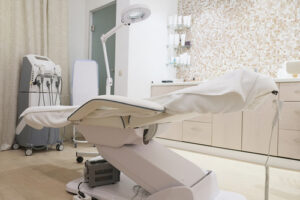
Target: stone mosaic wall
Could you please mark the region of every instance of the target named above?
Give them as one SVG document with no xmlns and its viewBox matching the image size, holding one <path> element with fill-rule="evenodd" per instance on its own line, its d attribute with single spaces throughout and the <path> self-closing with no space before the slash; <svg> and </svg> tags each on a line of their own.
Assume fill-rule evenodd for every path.
<svg viewBox="0 0 300 200">
<path fill-rule="evenodd" d="M 192 15 L 193 21 L 191 29 L 187 33 L 187 40 L 191 40 L 192 46 L 188 51 L 191 56 L 191 66 L 187 67 L 179 67 L 177 71 L 177 78 L 182 78 L 186 80 L 201 80 L 210 79 L 231 70 L 244 67 L 252 69 L 271 76 L 276 77 L 277 72 L 282 66 L 285 61 L 290 60 L 300 59 L 300 0 L 178 0 L 178 15 Z"/>
</svg>

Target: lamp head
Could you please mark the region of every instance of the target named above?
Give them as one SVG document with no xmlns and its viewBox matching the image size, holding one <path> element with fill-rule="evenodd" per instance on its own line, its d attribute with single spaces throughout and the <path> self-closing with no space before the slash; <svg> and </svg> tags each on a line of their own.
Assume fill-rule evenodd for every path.
<svg viewBox="0 0 300 200">
<path fill-rule="evenodd" d="M 134 23 L 142 21 L 149 17 L 151 13 L 150 9 L 146 6 L 141 4 L 134 4 L 136 5 L 132 5 L 122 11 L 122 15 L 121 22 L 125 25 L 129 25 L 132 23 Z"/>
</svg>

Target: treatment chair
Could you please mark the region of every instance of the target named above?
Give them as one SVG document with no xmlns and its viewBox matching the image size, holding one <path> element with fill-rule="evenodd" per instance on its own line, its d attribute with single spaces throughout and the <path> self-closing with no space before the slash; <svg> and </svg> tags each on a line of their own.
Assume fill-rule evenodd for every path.
<svg viewBox="0 0 300 200">
<path fill-rule="evenodd" d="M 35 107 L 26 109 L 22 115 L 25 123 L 37 129 L 44 127 L 60 127 L 73 123 L 88 141 L 95 144 L 102 157 L 122 172 L 121 181 L 117 184 L 90 188 L 84 183 L 80 186 L 80 191 L 95 198 L 109 200 L 131 200 L 135 195 L 133 188 L 137 184 L 147 192 L 143 198 L 147 200 L 245 200 L 244 196 L 231 192 L 222 191 L 218 188 L 215 172 L 202 169 L 152 139 L 155 135 L 159 135 L 170 122 L 175 122 L 194 117 L 201 113 L 212 113 L 233 112 L 246 109 L 255 109 L 268 95 L 277 94 L 277 87 L 273 80 L 253 72 L 238 70 L 217 79 L 200 84 L 196 86 L 177 91 L 158 97 L 142 100 L 118 96 L 104 95 L 90 100 L 80 106 L 70 107 L 43 108 Z M 67 184 L 67 191 L 76 194 L 83 179 L 78 179 Z"/>
</svg>

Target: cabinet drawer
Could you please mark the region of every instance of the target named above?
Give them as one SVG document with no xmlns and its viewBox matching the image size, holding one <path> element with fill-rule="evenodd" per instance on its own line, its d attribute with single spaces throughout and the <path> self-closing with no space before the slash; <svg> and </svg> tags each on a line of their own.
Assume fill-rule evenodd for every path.
<svg viewBox="0 0 300 200">
<path fill-rule="evenodd" d="M 185 88 L 195 86 L 193 85 L 179 85 L 173 86 L 167 85 L 165 86 L 152 86 L 151 89 L 151 94 L 152 98 L 154 96 L 158 96 L 172 92 L 178 90 L 183 89 Z"/>
<path fill-rule="evenodd" d="M 279 127 L 280 129 L 295 130 L 300 130 L 300 102 L 284 102 L 283 105 L 280 118 Z"/>
<path fill-rule="evenodd" d="M 188 121 L 184 121 L 183 124 L 183 141 L 194 143 L 209 145 L 211 145 L 211 135 L 212 137 L 211 128 L 211 124 L 209 123 L 204 123 Z"/>
<path fill-rule="evenodd" d="M 300 83 L 280 83 L 280 93 L 279 91 L 280 100 L 285 101 L 300 101 Z"/>
<path fill-rule="evenodd" d="M 172 123 L 167 126 L 169 127 L 166 127 L 166 130 L 158 135 L 156 136 L 160 138 L 175 140 L 178 141 L 180 141 L 182 140 L 182 122 L 178 122 L 176 123 Z"/>
<path fill-rule="evenodd" d="M 211 123 L 212 121 L 212 114 L 200 114 L 199 116 L 186 120 L 189 121 L 194 121 L 207 123 Z"/>
<path fill-rule="evenodd" d="M 272 94 L 257 110 L 251 111 L 247 111 L 243 112 L 243 125 L 242 130 L 243 128 L 242 137 L 242 150 L 245 151 L 264 154 L 268 153 L 268 149 L 270 140 L 273 118 L 276 111 L 275 106 L 273 103 L 274 97 Z M 277 155 L 277 149 L 278 129 L 278 125 L 277 123 L 272 135 L 271 150 L 271 155 Z"/>
<path fill-rule="evenodd" d="M 212 145 L 214 146 L 232 149 L 241 150 L 242 130 L 242 112 L 233 112 L 235 113 L 217 114 L 213 115 L 212 141 Z"/>
<path fill-rule="evenodd" d="M 300 159 L 300 131 L 283 130 L 279 130 L 279 136 L 278 151 L 278 155 L 284 157 L 299 159 Z"/>
</svg>

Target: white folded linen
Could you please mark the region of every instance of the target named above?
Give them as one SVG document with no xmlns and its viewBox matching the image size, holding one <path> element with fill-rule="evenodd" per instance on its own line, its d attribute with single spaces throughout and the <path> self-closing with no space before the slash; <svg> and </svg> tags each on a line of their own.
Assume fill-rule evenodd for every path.
<svg viewBox="0 0 300 200">
<path fill-rule="evenodd" d="M 178 114 L 195 112 L 200 113 L 225 113 L 239 111 L 241 110 L 254 109 L 261 104 L 267 95 L 271 94 L 272 91 L 278 91 L 278 87 L 272 78 L 264 76 L 264 75 L 247 70 L 243 69 L 228 73 L 213 80 L 201 83 L 199 85 L 179 90 L 160 96 L 147 99 L 160 104 L 165 107 L 167 113 L 174 114 Z"/>
<path fill-rule="evenodd" d="M 71 122 L 67 120 L 68 116 L 72 114 L 79 106 L 34 106 L 26 109 L 20 116 L 20 118 L 25 121 L 25 123 L 32 127 L 36 129 L 41 129 L 44 127 L 49 127 L 58 128 L 63 127 L 70 124 Z"/>
</svg>

